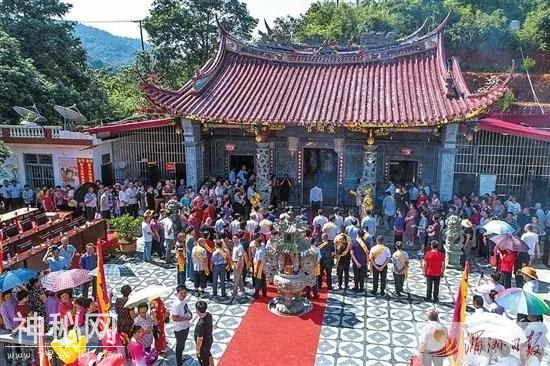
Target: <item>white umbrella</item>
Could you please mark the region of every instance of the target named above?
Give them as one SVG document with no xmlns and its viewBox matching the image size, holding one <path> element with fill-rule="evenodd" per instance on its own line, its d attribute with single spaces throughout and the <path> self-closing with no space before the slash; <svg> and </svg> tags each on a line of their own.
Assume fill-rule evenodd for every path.
<svg viewBox="0 0 550 366">
<path fill-rule="evenodd" d="M 165 286 L 161 285 L 151 285 L 138 291 L 131 293 L 125 305 L 126 308 L 136 307 L 139 303 L 144 302 L 149 302 L 155 299 L 162 297 L 168 296 L 170 293 L 170 289 Z"/>
<path fill-rule="evenodd" d="M 466 321 L 466 328 L 471 337 L 486 338 L 501 340 L 506 343 L 512 345 L 525 343 L 527 340 L 523 331 L 516 323 L 505 316 L 494 313 L 483 312 L 485 313 L 476 313 L 470 316 Z"/>
<path fill-rule="evenodd" d="M 487 234 L 509 234 L 514 232 L 514 230 L 512 226 L 506 222 L 501 220 L 491 220 L 483 226 Z"/>
</svg>

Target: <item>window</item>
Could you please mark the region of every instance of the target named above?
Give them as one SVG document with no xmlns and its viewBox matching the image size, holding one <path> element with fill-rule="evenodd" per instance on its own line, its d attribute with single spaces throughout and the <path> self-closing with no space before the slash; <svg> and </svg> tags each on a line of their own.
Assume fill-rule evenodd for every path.
<svg viewBox="0 0 550 366">
<path fill-rule="evenodd" d="M 44 185 L 49 186 L 54 186 L 54 181 L 53 166 L 52 155 L 28 154 L 24 154 L 24 160 L 26 180 L 27 184 L 33 188 L 36 188 Z"/>
</svg>

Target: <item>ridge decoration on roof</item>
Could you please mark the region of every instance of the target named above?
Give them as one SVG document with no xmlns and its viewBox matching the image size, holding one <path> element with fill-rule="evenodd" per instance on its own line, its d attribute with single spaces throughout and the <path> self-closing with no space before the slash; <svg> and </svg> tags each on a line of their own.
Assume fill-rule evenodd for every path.
<svg viewBox="0 0 550 366">
<path fill-rule="evenodd" d="M 426 22 L 409 36 L 396 40 L 386 38 L 381 42 L 365 41 L 363 46 L 336 45 L 289 45 L 266 41 L 270 36 L 255 44 L 245 42 L 233 37 L 220 27 L 220 45 L 216 57 L 208 61 L 189 82 L 177 91 L 166 90 L 154 82 L 143 82 L 142 90 L 153 104 L 168 113 L 210 124 L 240 124 L 260 126 L 278 125 L 291 126 L 325 126 L 354 128 L 434 126 L 469 119 L 483 112 L 506 92 L 509 77 L 477 93 L 470 92 L 464 80 L 458 61 L 454 58 L 446 59 L 442 40 L 448 17 L 432 31 L 425 32 Z"/>
</svg>

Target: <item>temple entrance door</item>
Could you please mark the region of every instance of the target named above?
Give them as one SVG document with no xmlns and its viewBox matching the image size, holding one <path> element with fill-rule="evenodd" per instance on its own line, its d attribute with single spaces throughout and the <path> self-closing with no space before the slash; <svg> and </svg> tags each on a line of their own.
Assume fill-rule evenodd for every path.
<svg viewBox="0 0 550 366">
<path fill-rule="evenodd" d="M 229 170 L 234 169 L 238 173 L 242 166 L 246 166 L 246 169 L 252 172 L 255 172 L 255 157 L 252 155 L 230 155 L 229 160 Z"/>
<path fill-rule="evenodd" d="M 309 194 L 312 187 L 316 184 L 323 190 L 323 206 L 335 206 L 337 202 L 338 191 L 337 190 L 338 184 L 337 180 L 338 156 L 336 152 L 332 149 L 310 148 L 304 148 L 304 152 L 303 157 L 304 161 L 303 182 L 303 198 L 304 204 L 309 204 Z"/>
<path fill-rule="evenodd" d="M 391 160 L 390 162 L 389 177 L 394 183 L 402 186 L 408 183 L 413 183 L 417 181 L 418 161 Z"/>
</svg>

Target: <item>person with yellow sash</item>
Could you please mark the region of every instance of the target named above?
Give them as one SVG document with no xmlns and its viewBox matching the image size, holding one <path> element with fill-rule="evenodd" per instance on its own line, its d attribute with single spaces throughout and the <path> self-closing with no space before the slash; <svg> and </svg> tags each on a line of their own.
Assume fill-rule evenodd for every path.
<svg viewBox="0 0 550 366">
<path fill-rule="evenodd" d="M 383 236 L 378 236 L 376 240 L 376 245 L 371 249 L 369 259 L 370 259 L 373 275 L 373 288 L 371 292 L 376 297 L 378 290 L 380 280 L 380 294 L 385 297 L 385 293 L 387 278 L 387 267 L 389 262 L 391 258 L 391 253 L 389 248 L 384 244 Z"/>
<path fill-rule="evenodd" d="M 254 289 L 255 289 L 254 296 L 255 299 L 259 299 L 260 289 L 264 298 L 267 296 L 267 286 L 265 274 L 263 269 L 266 257 L 266 249 L 264 243 L 259 239 L 256 244 L 256 248 L 254 252 L 253 263 L 253 267 Z"/>
<path fill-rule="evenodd" d="M 176 249 L 176 253 L 177 275 L 177 284 L 185 284 L 186 264 L 186 258 L 185 247 L 183 246 L 177 246 Z"/>
<path fill-rule="evenodd" d="M 366 244 L 359 235 L 353 242 L 351 249 L 351 256 L 353 263 L 354 285 L 353 292 L 363 292 L 367 270 L 368 258 L 369 252 L 368 248 Z"/>
<path fill-rule="evenodd" d="M 311 241 L 311 247 L 300 255 L 303 257 L 307 257 L 311 252 L 317 260 L 314 268 L 313 269 L 313 274 L 317 280 L 313 286 L 306 286 L 305 290 L 306 292 L 306 297 L 311 299 L 311 294 L 313 291 L 313 298 L 319 298 L 319 286 L 318 281 L 320 274 L 320 269 L 321 253 L 319 247 L 315 245 L 314 241 Z M 327 234 L 322 234 L 322 241 L 323 237 Z"/>
<path fill-rule="evenodd" d="M 206 283 L 206 279 L 209 272 L 207 252 L 205 248 L 205 238 L 199 238 L 196 242 L 193 248 L 192 252 L 192 256 L 194 275 L 194 283 L 195 291 L 200 295 L 205 293 Z"/>
<path fill-rule="evenodd" d="M 342 290 L 342 285 L 344 285 L 344 290 L 348 289 L 349 279 L 349 269 L 350 265 L 351 257 L 350 251 L 352 242 L 350 237 L 346 233 L 346 229 L 342 227 L 341 233 L 336 236 L 334 240 L 336 257 L 335 260 L 337 269 L 337 273 L 338 283 L 339 290 Z"/>
<path fill-rule="evenodd" d="M 404 244 L 400 241 L 395 243 L 396 251 L 392 254 L 393 272 L 396 296 L 400 297 L 403 290 L 404 281 L 407 279 L 408 275 L 409 260 L 410 260 L 408 253 L 402 249 Z"/>
</svg>

